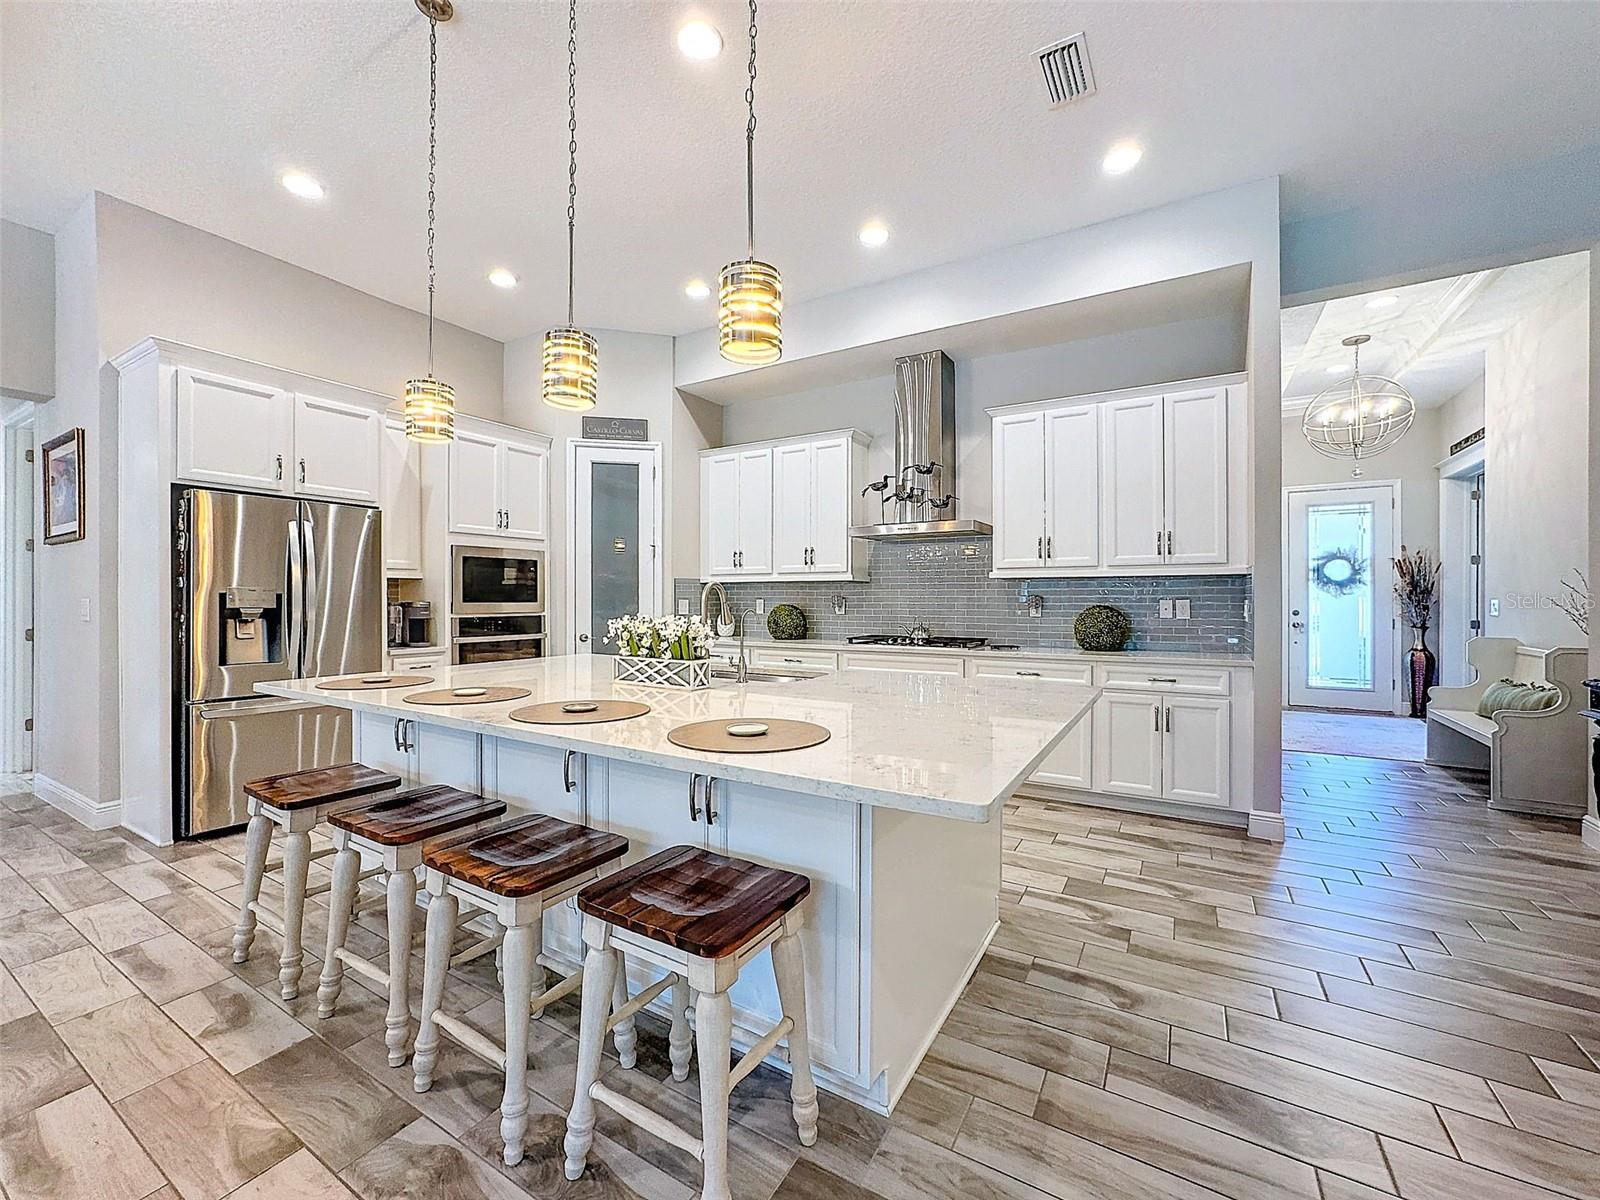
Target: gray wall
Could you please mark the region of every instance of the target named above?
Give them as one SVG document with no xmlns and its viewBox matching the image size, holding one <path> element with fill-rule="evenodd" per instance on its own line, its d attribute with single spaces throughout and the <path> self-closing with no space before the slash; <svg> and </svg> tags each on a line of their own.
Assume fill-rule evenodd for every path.
<svg viewBox="0 0 1600 1200">
<path fill-rule="evenodd" d="M 0 220 L 0 395 L 27 400 L 46 400 L 55 393 L 55 275 L 53 238 L 48 234 L 10 221 Z"/>
<path fill-rule="evenodd" d="M 1437 458 L 1441 460 L 1449 456 L 1451 446 L 1463 438 L 1485 427 L 1485 379 L 1481 376 L 1450 398 L 1438 409 Z"/>
</svg>

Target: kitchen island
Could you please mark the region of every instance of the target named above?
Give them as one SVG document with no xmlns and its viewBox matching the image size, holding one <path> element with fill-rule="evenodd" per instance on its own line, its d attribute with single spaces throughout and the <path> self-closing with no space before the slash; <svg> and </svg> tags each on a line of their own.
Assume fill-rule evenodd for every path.
<svg viewBox="0 0 1600 1200">
<path fill-rule="evenodd" d="M 804 936 L 811 1046 L 819 1084 L 883 1113 L 892 1108 L 995 932 L 1000 888 L 1001 809 L 1013 790 L 1090 709 L 1097 692 L 1090 687 L 1007 679 L 956 679 L 918 672 L 853 672 L 781 681 L 715 680 L 711 689 L 684 691 L 617 683 L 607 657 L 576 656 L 429 671 L 427 684 L 383 690 L 328 691 L 314 679 L 260 684 L 260 692 L 352 710 L 358 760 L 399 773 L 410 783 L 445 783 L 629 837 L 628 863 L 671 845 L 692 844 L 802 872 L 814 882 Z M 731 717 L 795 719 L 823 725 L 832 735 L 820 745 L 784 753 L 729 754 L 687 750 L 668 741 L 669 730 L 689 722 Z M 643 701 L 652 711 L 635 719 L 591 725 L 533 725 L 509 718 L 520 707 L 545 702 L 614 698 Z M 746 970 L 732 993 L 735 1043 L 747 1047 L 778 1018 L 777 994 L 769 962 Z M 442 688 L 495 685 L 526 687 L 529 697 L 503 703 L 426 706 L 406 703 L 406 695 Z M 552 960 L 575 965 L 581 953 L 577 915 L 564 907 L 546 917 L 545 950 Z M 642 964 L 629 973 L 635 991 L 652 980 Z"/>
</svg>

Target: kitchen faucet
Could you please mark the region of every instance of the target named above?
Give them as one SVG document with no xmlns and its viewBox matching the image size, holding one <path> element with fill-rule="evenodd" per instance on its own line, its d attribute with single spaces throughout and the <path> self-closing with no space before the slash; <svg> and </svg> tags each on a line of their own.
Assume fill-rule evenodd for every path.
<svg viewBox="0 0 1600 1200">
<path fill-rule="evenodd" d="M 720 634 L 722 624 L 737 625 L 739 651 L 737 661 L 730 656 L 728 662 L 736 667 L 736 682 L 743 684 L 748 682 L 748 663 L 745 642 L 746 617 L 755 612 L 753 608 L 746 609 L 736 616 L 721 582 L 711 581 L 704 585 L 701 598 L 701 618 L 714 626 L 714 631 Z M 712 614 L 710 604 L 713 594 L 717 600 L 717 610 L 714 618 Z"/>
</svg>

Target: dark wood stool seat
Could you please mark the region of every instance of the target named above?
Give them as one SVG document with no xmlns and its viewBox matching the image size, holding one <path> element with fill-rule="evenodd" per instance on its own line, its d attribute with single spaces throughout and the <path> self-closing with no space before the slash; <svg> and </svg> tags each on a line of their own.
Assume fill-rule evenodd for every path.
<svg viewBox="0 0 1600 1200">
<path fill-rule="evenodd" d="M 243 784 L 246 795 L 274 809 L 293 810 L 309 806 L 351 799 L 396 788 L 401 784 L 400 776 L 370 768 L 358 762 L 297 771 L 257 779 Z"/>
<path fill-rule="evenodd" d="M 506 804 L 443 785 L 432 785 L 406 791 L 369 806 L 345 811 L 328 817 L 330 824 L 365 840 L 383 846 L 401 846 L 433 838 L 505 815 Z"/>
<path fill-rule="evenodd" d="M 577 897 L 578 910 L 612 925 L 701 957 L 715 959 L 731 955 L 808 896 L 811 881 L 803 875 L 687 846 L 666 849 L 610 875 L 585 888 Z"/>
<path fill-rule="evenodd" d="M 424 864 L 474 887 L 505 897 L 532 896 L 624 855 L 629 847 L 626 838 L 543 815 L 531 815 L 489 831 L 428 848 L 424 854 Z"/>
</svg>

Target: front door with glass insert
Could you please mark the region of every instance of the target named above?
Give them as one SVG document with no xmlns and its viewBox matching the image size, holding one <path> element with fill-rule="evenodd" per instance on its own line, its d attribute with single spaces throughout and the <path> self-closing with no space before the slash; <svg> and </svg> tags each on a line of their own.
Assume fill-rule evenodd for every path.
<svg viewBox="0 0 1600 1200">
<path fill-rule="evenodd" d="M 1288 602 L 1286 606 L 1289 702 L 1293 706 L 1393 712 L 1395 700 L 1396 662 L 1395 629 L 1391 586 L 1395 492 L 1391 483 L 1334 488 L 1288 489 L 1286 493 Z"/>
<path fill-rule="evenodd" d="M 572 559 L 575 583 L 574 648 L 577 653 L 616 653 L 616 646 L 604 641 L 609 619 L 630 613 L 657 613 L 659 519 L 656 477 L 658 450 L 654 447 L 631 447 L 584 443 L 574 447 L 575 488 Z"/>
</svg>

